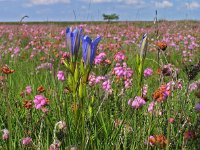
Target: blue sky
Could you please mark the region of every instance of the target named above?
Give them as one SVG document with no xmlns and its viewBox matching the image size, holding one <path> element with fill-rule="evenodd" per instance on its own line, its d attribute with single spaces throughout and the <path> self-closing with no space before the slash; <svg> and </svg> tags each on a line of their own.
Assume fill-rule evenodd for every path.
<svg viewBox="0 0 200 150">
<path fill-rule="evenodd" d="M 30 17 L 25 19 L 28 21 L 76 21 L 94 21 L 103 20 L 102 15 L 104 13 L 108 14 L 115 13 L 119 15 L 120 20 L 153 20 L 155 14 L 155 10 L 158 10 L 158 18 L 161 19 L 174 20 L 187 19 L 200 20 L 200 0 L 0 0 L 0 22 L 5 21 L 19 21 L 24 15 L 28 15 Z"/>
</svg>

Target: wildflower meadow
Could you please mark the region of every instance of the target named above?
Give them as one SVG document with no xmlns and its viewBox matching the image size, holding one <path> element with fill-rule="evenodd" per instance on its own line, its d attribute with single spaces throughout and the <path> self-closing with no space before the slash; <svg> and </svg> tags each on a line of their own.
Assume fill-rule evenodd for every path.
<svg viewBox="0 0 200 150">
<path fill-rule="evenodd" d="M 156 22 L 109 22 L 55 23 L 51 22 L 43 23 L 0 23 L 0 30 L 0 150 L 21 150 L 25 149 L 36 150 L 148 150 L 156 149 L 177 150 L 200 150 L 200 42 L 200 21 L 158 21 Z"/>
</svg>

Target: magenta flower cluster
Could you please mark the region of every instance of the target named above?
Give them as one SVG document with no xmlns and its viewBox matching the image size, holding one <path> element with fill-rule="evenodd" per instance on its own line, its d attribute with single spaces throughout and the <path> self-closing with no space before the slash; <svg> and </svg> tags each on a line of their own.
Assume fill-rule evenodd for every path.
<svg viewBox="0 0 200 150">
<path fill-rule="evenodd" d="M 107 80 L 102 83 L 102 87 L 107 93 L 112 94 L 112 92 L 111 81 L 109 80 Z"/>
<path fill-rule="evenodd" d="M 125 58 L 125 56 L 123 52 L 117 52 L 115 55 L 114 59 L 116 60 L 114 61 L 120 62 L 124 60 Z"/>
<path fill-rule="evenodd" d="M 124 62 L 122 65 L 119 63 L 118 62 L 113 70 L 114 70 L 114 73 L 117 77 L 125 79 L 130 78 L 132 78 L 133 72 L 134 71 L 130 68 L 126 66 L 128 65 Z"/>
<path fill-rule="evenodd" d="M 163 66 L 162 70 L 162 74 L 165 76 L 170 76 L 172 74 L 173 70 L 172 64 L 167 64 Z"/>
<path fill-rule="evenodd" d="M 142 89 L 142 93 L 143 97 L 146 96 L 147 96 L 148 89 L 148 85 L 145 84 Z"/>
<path fill-rule="evenodd" d="M 106 57 L 106 54 L 103 52 L 99 54 L 95 57 L 94 62 L 95 65 L 98 65 L 103 63 Z"/>
<path fill-rule="evenodd" d="M 32 90 L 31 86 L 27 86 L 25 91 L 28 95 L 29 94 L 33 91 Z"/>
<path fill-rule="evenodd" d="M 119 63 L 118 62 L 113 70 L 113 74 L 119 79 L 123 79 L 124 81 L 124 87 L 126 88 L 130 88 L 132 84 L 132 82 L 133 70 L 130 68 L 126 66 L 128 65 L 124 62 L 122 65 Z"/>
<path fill-rule="evenodd" d="M 94 74 L 90 74 L 88 78 L 89 84 L 91 86 L 93 86 L 97 84 L 106 80 L 106 77 L 104 76 L 97 76 L 97 78 Z"/>
<path fill-rule="evenodd" d="M 189 91 L 191 92 L 198 89 L 199 87 L 200 89 L 200 80 L 196 81 L 190 84 L 189 87 Z"/>
<path fill-rule="evenodd" d="M 152 76 L 153 72 L 154 71 L 150 68 L 146 68 L 144 71 L 144 77 L 148 77 Z"/>
<path fill-rule="evenodd" d="M 155 102 L 153 101 L 149 104 L 148 108 L 148 112 L 153 112 L 155 104 Z"/>
<path fill-rule="evenodd" d="M 31 144 L 32 142 L 32 138 L 28 137 L 24 138 L 21 140 L 22 145 L 27 146 Z"/>
<path fill-rule="evenodd" d="M 97 76 L 96 78 L 94 74 L 90 74 L 88 78 L 89 82 L 89 85 L 92 86 L 96 85 L 101 83 L 102 89 L 106 92 L 110 94 L 112 93 L 112 90 L 111 81 L 104 76 Z"/>
<path fill-rule="evenodd" d="M 34 100 L 33 101 L 35 105 L 36 110 L 37 109 L 40 109 L 46 105 L 47 105 L 47 101 L 45 97 L 42 95 L 36 95 Z"/>
<path fill-rule="evenodd" d="M 58 80 L 64 81 L 65 80 L 65 76 L 63 71 L 58 71 L 58 72 L 57 76 Z"/>
<path fill-rule="evenodd" d="M 142 106 L 146 104 L 146 102 L 142 97 L 138 96 L 137 96 L 133 99 L 131 98 L 130 100 L 129 98 L 128 105 L 135 109 L 141 108 Z"/>
</svg>

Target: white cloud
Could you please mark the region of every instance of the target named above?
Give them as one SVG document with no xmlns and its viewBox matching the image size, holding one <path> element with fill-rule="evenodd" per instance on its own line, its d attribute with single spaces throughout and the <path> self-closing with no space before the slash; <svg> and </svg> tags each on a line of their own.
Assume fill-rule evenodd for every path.
<svg viewBox="0 0 200 150">
<path fill-rule="evenodd" d="M 140 4 L 144 2 L 141 0 L 120 0 L 120 1 L 125 3 L 128 4 Z"/>
<path fill-rule="evenodd" d="M 113 2 L 113 0 L 80 0 L 82 1 L 90 3 L 90 2 L 93 3 L 102 3 Z"/>
<path fill-rule="evenodd" d="M 46 5 L 60 3 L 70 3 L 70 0 L 30 0 L 29 6 L 30 4 L 30 6 L 35 5 Z"/>
<path fill-rule="evenodd" d="M 0 0 L 0 2 L 15 2 L 17 0 Z"/>
<path fill-rule="evenodd" d="M 120 1 L 120 3 L 131 4 L 141 4 L 144 2 L 141 0 L 80 0 L 86 2 L 87 2 L 91 3 L 89 2 L 94 3 L 104 3 L 115 2 L 119 3 Z"/>
<path fill-rule="evenodd" d="M 200 8 L 200 3 L 194 1 L 190 3 L 185 3 L 186 8 L 189 9 L 195 9 Z"/>
<path fill-rule="evenodd" d="M 161 2 L 155 2 L 155 6 L 158 8 L 168 8 L 173 7 L 173 3 L 167 0 L 165 0 Z"/>
</svg>

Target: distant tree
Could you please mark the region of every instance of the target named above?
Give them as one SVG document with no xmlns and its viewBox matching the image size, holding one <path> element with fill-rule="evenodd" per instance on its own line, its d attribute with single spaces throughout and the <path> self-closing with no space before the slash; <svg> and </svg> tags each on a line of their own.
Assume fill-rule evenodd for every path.
<svg viewBox="0 0 200 150">
<path fill-rule="evenodd" d="M 114 13 L 115 14 L 104 14 L 102 15 L 104 20 L 107 20 L 109 22 L 113 20 L 118 20 L 119 18 L 119 16 Z"/>
</svg>

